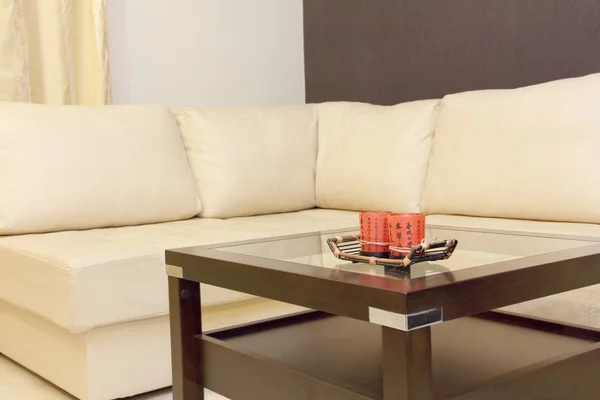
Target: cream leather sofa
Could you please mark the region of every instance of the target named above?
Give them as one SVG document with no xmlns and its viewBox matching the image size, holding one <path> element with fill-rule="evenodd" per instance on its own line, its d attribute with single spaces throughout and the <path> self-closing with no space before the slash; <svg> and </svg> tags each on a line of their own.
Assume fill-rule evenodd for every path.
<svg viewBox="0 0 600 400">
<path fill-rule="evenodd" d="M 60 107 L 0 102 L 0 352 L 13 359 L 81 399 L 100 400 L 124 397 L 164 387 L 171 384 L 164 249 L 357 226 L 357 210 L 423 211 L 429 214 L 427 224 L 581 236 L 600 241 L 600 144 L 600 74 L 512 90 L 478 91 L 386 107 L 344 102 L 281 107 L 234 109 L 187 109 L 174 112 L 163 106 Z M 204 285 L 202 298 L 207 329 L 293 312 L 299 308 Z M 600 293 L 593 287 L 511 307 L 513 311 L 597 327 L 596 311 Z"/>
</svg>

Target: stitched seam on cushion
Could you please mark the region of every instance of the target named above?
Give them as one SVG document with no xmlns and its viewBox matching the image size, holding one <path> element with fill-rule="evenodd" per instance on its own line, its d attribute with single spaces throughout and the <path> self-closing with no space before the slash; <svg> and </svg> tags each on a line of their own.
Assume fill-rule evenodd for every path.
<svg viewBox="0 0 600 400">
<path fill-rule="evenodd" d="M 64 272 L 74 272 L 78 275 L 84 269 L 92 268 L 109 264 L 116 262 L 127 261 L 134 259 L 141 259 L 153 257 L 158 255 L 159 256 L 164 252 L 156 254 L 157 253 L 146 253 L 134 256 L 121 257 L 110 261 L 96 262 L 86 262 L 78 264 L 74 267 L 64 263 L 58 263 L 52 260 L 46 259 L 34 254 L 23 251 L 13 249 L 4 245 L 0 245 L 0 247 L 10 252 L 26 256 L 38 261 L 57 267 Z"/>
<path fill-rule="evenodd" d="M 162 257 L 166 249 L 158 253 L 148 253 L 142 254 L 135 256 L 131 256 L 116 258 L 110 261 L 94 262 L 86 262 L 78 266 L 77 270 L 81 271 L 85 271 L 94 269 L 118 262 L 128 262 L 133 260 L 146 259 L 154 257 Z"/>
<path fill-rule="evenodd" d="M 418 212 L 423 213 L 423 206 L 424 194 L 426 190 L 426 185 L 430 170 L 430 166 L 433 156 L 434 142 L 436 135 L 439 118 L 442 110 L 444 98 L 441 98 L 436 105 L 434 111 L 435 115 L 433 123 L 430 141 L 430 146 L 425 167 L 425 172 L 421 184 L 421 191 L 417 206 Z"/>
<path fill-rule="evenodd" d="M 0 207 L 0 236 L 4 235 L 4 230 L 6 229 L 4 220 L 4 216 L 2 212 L 2 210 Z"/>
<path fill-rule="evenodd" d="M 301 233 L 305 231 L 294 229 L 296 228 L 290 228 L 279 226 L 274 224 L 255 222 L 248 222 L 234 221 L 230 221 L 234 223 L 235 223 L 251 225 L 269 227 L 281 229 L 288 229 L 293 232 L 296 233 Z M 269 235 L 271 236 L 267 236 L 267 237 L 276 236 L 278 235 Z"/>
<path fill-rule="evenodd" d="M 55 262 L 27 252 L 13 249 L 4 245 L 0 245 L 4 249 L 9 252 L 22 255 L 30 258 L 34 260 L 48 264 L 59 268 L 62 272 L 67 272 L 76 270 L 75 268 L 71 268 L 67 265 L 58 263 Z"/>
<path fill-rule="evenodd" d="M 70 333 L 83 333 L 95 329 L 100 328 L 132 322 L 153 318 L 170 315 L 168 311 L 165 312 L 161 311 L 161 312 L 149 314 L 146 314 L 142 316 L 131 319 L 121 319 L 113 321 L 106 323 L 94 324 L 89 326 L 79 325 L 71 325 L 69 329 Z"/>
<path fill-rule="evenodd" d="M 164 312 L 163 311 L 155 313 L 148 314 L 138 317 L 134 319 L 121 319 L 114 322 L 98 324 L 93 325 L 89 327 L 85 327 L 73 325 L 69 330 L 72 333 L 83 333 L 95 329 L 116 325 L 139 321 L 154 318 L 161 317 L 169 315 L 169 311 Z M 222 301 L 210 304 L 202 307 L 209 308 L 215 306 L 221 306 L 230 304 L 234 304 L 260 298 L 258 296 L 247 294 L 245 296 L 232 301 Z"/>
</svg>

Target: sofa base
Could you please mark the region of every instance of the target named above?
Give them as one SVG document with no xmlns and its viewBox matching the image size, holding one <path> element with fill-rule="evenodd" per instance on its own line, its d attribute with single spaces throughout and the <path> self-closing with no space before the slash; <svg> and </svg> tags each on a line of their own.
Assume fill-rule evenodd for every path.
<svg viewBox="0 0 600 400">
<path fill-rule="evenodd" d="M 171 386 L 170 340 L 168 316 L 164 316 L 97 328 L 87 332 L 74 334 L 38 316 L 0 300 L 0 352 L 81 400 L 107 400 L 131 396 Z M 305 310 L 301 307 L 257 298 L 228 304 L 209 307 L 203 310 L 203 323 L 206 331 Z"/>
</svg>

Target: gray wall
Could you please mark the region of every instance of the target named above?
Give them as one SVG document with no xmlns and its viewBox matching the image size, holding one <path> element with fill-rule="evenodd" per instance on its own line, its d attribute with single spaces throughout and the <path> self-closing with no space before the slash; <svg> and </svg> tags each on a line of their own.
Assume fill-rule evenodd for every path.
<svg viewBox="0 0 600 400">
<path fill-rule="evenodd" d="M 195 106 L 238 106 L 303 103 L 305 99 L 302 16 L 302 0 L 108 0 L 107 8 L 113 99 L 115 103 L 151 103 L 166 104 L 174 107 Z"/>
</svg>

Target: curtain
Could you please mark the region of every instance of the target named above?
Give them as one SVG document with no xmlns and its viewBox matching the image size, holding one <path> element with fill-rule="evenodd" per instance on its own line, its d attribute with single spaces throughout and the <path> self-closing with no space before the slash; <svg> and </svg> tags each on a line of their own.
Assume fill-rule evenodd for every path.
<svg viewBox="0 0 600 400">
<path fill-rule="evenodd" d="M 109 104 L 111 100 L 107 44 L 106 13 L 106 0 L 0 0 L 0 101 L 16 101 L 55 104 L 83 104 L 96 105 Z"/>
</svg>

